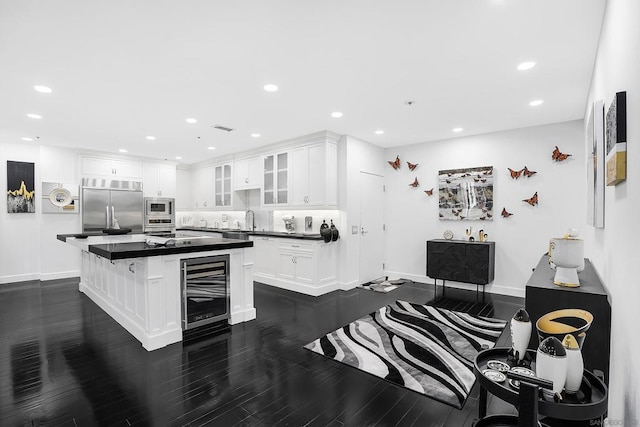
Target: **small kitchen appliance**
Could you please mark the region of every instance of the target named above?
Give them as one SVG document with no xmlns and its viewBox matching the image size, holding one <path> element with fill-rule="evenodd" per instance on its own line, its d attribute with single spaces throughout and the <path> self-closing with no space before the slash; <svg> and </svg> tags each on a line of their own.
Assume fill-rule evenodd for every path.
<svg viewBox="0 0 640 427">
<path fill-rule="evenodd" d="M 295 233 L 295 229 L 294 216 L 292 215 L 282 215 L 282 219 L 285 225 L 285 229 L 287 233 Z"/>
</svg>

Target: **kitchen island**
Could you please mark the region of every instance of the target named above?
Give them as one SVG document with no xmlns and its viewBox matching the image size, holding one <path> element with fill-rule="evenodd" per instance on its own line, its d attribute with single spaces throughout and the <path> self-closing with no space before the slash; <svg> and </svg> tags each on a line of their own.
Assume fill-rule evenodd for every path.
<svg viewBox="0 0 640 427">
<path fill-rule="evenodd" d="M 71 235 L 57 235 L 58 239 L 82 250 L 82 265 L 79 289 L 136 338 L 146 350 L 151 351 L 182 340 L 183 326 L 183 294 L 181 288 L 181 261 L 196 258 L 223 255 L 229 256 L 229 324 L 235 324 L 255 319 L 256 313 L 253 303 L 253 241 L 219 238 L 179 238 L 171 241 L 151 239 L 147 235 L 136 234 L 132 235 L 109 236 L 99 235 L 82 238 Z"/>
</svg>

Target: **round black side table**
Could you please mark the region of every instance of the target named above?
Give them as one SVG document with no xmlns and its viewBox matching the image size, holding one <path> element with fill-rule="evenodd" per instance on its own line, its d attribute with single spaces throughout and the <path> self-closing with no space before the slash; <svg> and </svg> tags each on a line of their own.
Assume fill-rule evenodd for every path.
<svg viewBox="0 0 640 427">
<path fill-rule="evenodd" d="M 567 395 L 563 401 L 557 403 L 540 398 L 538 404 L 539 414 L 556 419 L 565 420 L 589 420 L 602 417 L 607 412 L 608 398 L 607 386 L 598 378 L 590 372 L 585 369 L 581 389 L 584 399 L 580 401 Z M 487 368 L 487 361 L 496 360 L 507 362 L 510 348 L 494 348 L 480 352 L 475 359 L 474 368 L 474 373 L 480 385 L 479 408 L 479 418 L 486 417 L 487 393 L 491 394 L 517 407 L 519 391 L 511 386 L 508 381 L 497 383 L 484 376 L 481 372 Z M 535 373 L 536 350 L 526 350 L 532 362 L 531 368 Z"/>
</svg>

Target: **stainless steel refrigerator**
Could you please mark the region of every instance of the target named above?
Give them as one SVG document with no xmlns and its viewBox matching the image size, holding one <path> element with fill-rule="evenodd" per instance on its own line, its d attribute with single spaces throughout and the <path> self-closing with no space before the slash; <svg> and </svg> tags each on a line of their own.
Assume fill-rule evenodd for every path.
<svg viewBox="0 0 640 427">
<path fill-rule="evenodd" d="M 92 179 L 84 178 L 82 192 L 82 211 L 83 233 L 98 232 L 107 229 L 115 228 L 117 223 L 120 228 L 130 228 L 132 233 L 143 233 L 143 211 L 144 207 L 142 187 L 142 182 L 99 179 Z"/>
</svg>

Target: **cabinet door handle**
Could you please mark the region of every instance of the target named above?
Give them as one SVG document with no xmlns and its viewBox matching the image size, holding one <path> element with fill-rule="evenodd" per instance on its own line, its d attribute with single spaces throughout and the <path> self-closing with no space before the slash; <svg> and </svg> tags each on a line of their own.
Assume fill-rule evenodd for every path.
<svg viewBox="0 0 640 427">
<path fill-rule="evenodd" d="M 299 248 L 298 247 L 300 246 L 298 245 L 291 245 L 291 247 Z"/>
<path fill-rule="evenodd" d="M 244 183 L 247 183 L 249 182 L 249 179 L 247 178 L 246 177 L 244 181 L 246 182 Z"/>
<path fill-rule="evenodd" d="M 135 265 L 134 263 L 130 263 L 128 267 L 128 268 L 131 273 L 135 273 Z"/>
</svg>

